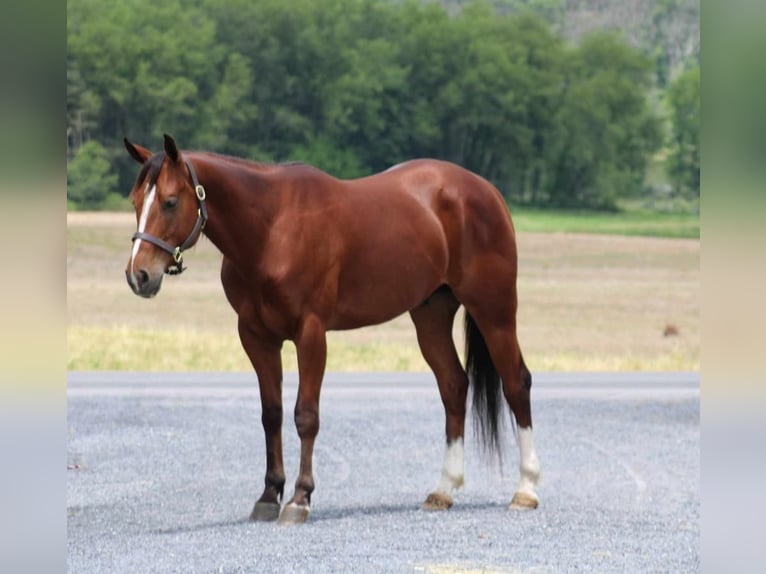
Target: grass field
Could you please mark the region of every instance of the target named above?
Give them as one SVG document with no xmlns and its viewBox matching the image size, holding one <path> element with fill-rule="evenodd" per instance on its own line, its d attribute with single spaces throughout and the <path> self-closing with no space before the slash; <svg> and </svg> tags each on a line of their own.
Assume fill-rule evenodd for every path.
<svg viewBox="0 0 766 574">
<path fill-rule="evenodd" d="M 519 247 L 519 337 L 531 371 L 699 370 L 700 334 L 699 240 L 539 231 L 563 231 L 551 223 L 557 218 L 515 213 Z M 166 277 L 160 295 L 148 301 L 132 295 L 123 277 L 136 217 L 125 213 L 69 213 L 67 229 L 68 370 L 78 370 L 251 371 L 236 335 L 236 316 L 226 302 L 219 281 L 220 254 L 206 238 L 185 257 L 189 270 L 180 277 Z M 383 325 L 328 335 L 328 371 L 428 370 L 419 352 L 410 319 L 405 315 Z M 286 343 L 283 353 L 285 370 L 296 370 L 295 347 Z M 628 220 L 621 225 L 614 222 L 616 232 L 632 233 L 639 225 Z M 461 320 L 455 322 L 455 338 L 462 347 Z M 678 235 L 667 222 L 664 235 Z M 670 325 L 678 332 L 674 336 L 663 335 Z"/>
<path fill-rule="evenodd" d="M 512 210 L 515 224 L 519 232 L 542 232 L 547 233 L 556 232 L 610 234 L 633 236 L 677 238 L 700 239 L 700 215 L 689 213 L 668 213 L 633 210 L 616 213 L 537 210 L 520 208 Z"/>
</svg>

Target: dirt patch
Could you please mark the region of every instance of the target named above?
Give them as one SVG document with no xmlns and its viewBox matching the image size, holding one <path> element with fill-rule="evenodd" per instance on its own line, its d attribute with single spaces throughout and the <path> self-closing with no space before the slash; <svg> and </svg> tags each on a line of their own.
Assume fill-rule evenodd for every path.
<svg viewBox="0 0 766 574">
<path fill-rule="evenodd" d="M 699 368 L 700 337 L 700 241 L 579 234 L 519 233 L 519 339 L 531 370 L 695 370 Z M 133 213 L 73 213 L 68 215 L 67 283 L 70 368 L 110 368 L 109 355 L 115 344 L 82 336 L 83 329 L 97 329 L 105 334 L 113 331 L 127 349 L 130 339 L 144 339 L 162 332 L 162 344 L 172 353 L 174 331 L 181 341 L 196 334 L 209 340 L 225 340 L 227 346 L 236 347 L 236 317 L 224 297 L 219 277 L 221 254 L 205 239 L 184 258 L 189 269 L 182 277 L 167 277 L 159 296 L 149 301 L 133 296 L 124 280 L 124 268 L 130 253 L 130 237 L 136 225 Z M 349 362 L 359 368 L 371 354 L 385 352 L 387 357 L 369 361 L 377 370 L 391 364 L 391 370 L 426 370 L 425 364 L 418 356 L 416 337 L 407 314 L 383 325 L 329 334 L 330 343 L 347 354 Z M 204 365 L 212 370 L 246 368 L 246 363 L 222 358 L 218 365 L 214 357 Z M 462 348 L 462 322 L 457 318 L 454 331 L 458 348 Z M 120 356 L 120 365 L 131 365 L 131 357 Z M 665 336 L 668 324 L 675 328 L 674 336 Z M 225 348 L 215 348 L 215 354 L 226 355 Z M 242 352 L 234 347 L 231 352 L 238 355 Z"/>
<path fill-rule="evenodd" d="M 67 228 L 88 226 L 93 227 L 106 227 L 130 225 L 135 225 L 136 221 L 136 217 L 134 213 L 122 212 L 67 212 Z"/>
</svg>

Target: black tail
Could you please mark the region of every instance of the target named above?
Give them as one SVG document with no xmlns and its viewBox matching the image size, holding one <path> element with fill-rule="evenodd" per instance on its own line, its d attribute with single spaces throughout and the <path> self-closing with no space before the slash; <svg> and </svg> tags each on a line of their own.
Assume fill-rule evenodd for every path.
<svg viewBox="0 0 766 574">
<path fill-rule="evenodd" d="M 501 391 L 501 380 L 495 368 L 485 341 L 473 318 L 466 311 L 465 316 L 465 344 L 466 370 L 473 390 L 472 395 L 474 426 L 478 440 L 489 455 L 496 455 L 502 464 L 502 452 L 500 434 L 500 426 L 502 422 L 501 412 L 503 401 Z"/>
</svg>

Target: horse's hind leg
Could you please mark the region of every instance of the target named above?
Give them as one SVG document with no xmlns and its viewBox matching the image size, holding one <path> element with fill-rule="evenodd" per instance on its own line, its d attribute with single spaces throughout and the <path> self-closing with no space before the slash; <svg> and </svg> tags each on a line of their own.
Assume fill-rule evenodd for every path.
<svg viewBox="0 0 766 574">
<path fill-rule="evenodd" d="M 487 346 L 495 368 L 500 376 L 504 395 L 517 424 L 517 436 L 520 458 L 520 483 L 509 506 L 513 508 L 537 508 L 538 499 L 535 489 L 540 477 L 540 467 L 533 441 L 531 407 L 530 401 L 531 375 L 524 362 L 517 339 L 515 315 L 515 306 L 495 299 L 492 305 L 467 305 L 467 309 L 475 321 Z M 510 298 L 502 297 L 505 302 Z"/>
<path fill-rule="evenodd" d="M 452 327 L 455 314 L 460 304 L 449 289 L 445 287 L 439 290 L 421 305 L 410 312 L 416 328 L 418 341 L 423 355 L 436 377 L 446 416 L 446 449 L 440 478 L 435 488 L 428 496 L 423 505 L 423 509 L 434 510 L 448 509 L 453 505 L 452 492 L 463 485 L 464 467 L 464 427 L 468 379 L 457 354 L 452 336 Z"/>
<path fill-rule="evenodd" d="M 534 446 L 531 415 L 530 394 L 532 382 L 531 376 L 519 349 L 518 354 L 519 360 L 518 375 L 516 379 L 511 378 L 507 384 L 503 378 L 503 388 L 505 396 L 517 422 L 517 436 L 520 458 L 520 483 L 510 504 L 510 508 L 536 508 L 538 504 L 538 498 L 535 489 L 540 477 L 540 467 Z"/>
</svg>

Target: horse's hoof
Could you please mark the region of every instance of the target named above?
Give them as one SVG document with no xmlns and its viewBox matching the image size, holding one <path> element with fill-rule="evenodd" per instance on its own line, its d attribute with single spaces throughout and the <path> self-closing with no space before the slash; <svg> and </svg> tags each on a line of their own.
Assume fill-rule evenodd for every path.
<svg viewBox="0 0 766 574">
<path fill-rule="evenodd" d="M 453 504 L 453 499 L 448 495 L 441 493 L 435 493 L 428 494 L 428 497 L 421 507 L 425 510 L 433 511 L 438 510 L 448 510 Z"/>
<path fill-rule="evenodd" d="M 509 505 L 509 509 L 537 509 L 539 502 L 536 496 L 531 494 L 520 492 L 516 492 L 512 500 Z"/>
<path fill-rule="evenodd" d="M 304 524 L 307 520 L 310 510 L 308 505 L 298 505 L 293 503 L 289 503 L 284 508 L 280 514 L 278 524 L 283 525 L 289 525 Z"/>
<path fill-rule="evenodd" d="M 269 522 L 277 520 L 279 517 L 280 511 L 280 507 L 279 503 L 258 501 L 255 504 L 250 516 L 250 520 L 260 522 Z"/>
</svg>

